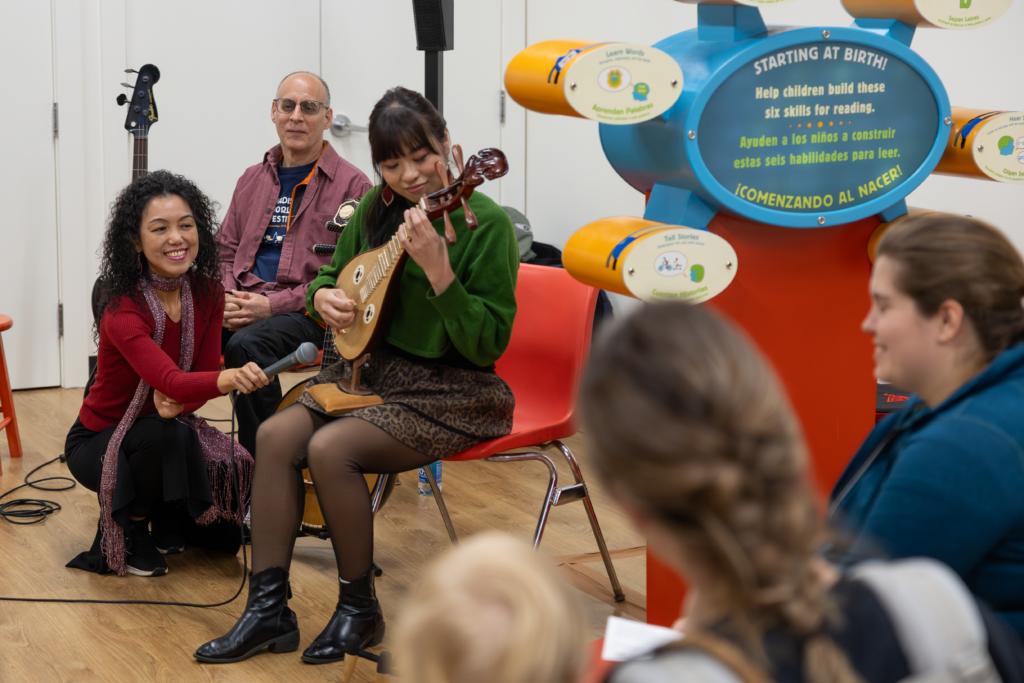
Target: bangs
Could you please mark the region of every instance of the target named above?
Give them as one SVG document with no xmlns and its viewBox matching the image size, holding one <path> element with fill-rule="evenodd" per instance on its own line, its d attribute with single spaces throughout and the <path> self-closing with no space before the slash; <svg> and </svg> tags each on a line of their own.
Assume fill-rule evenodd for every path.
<svg viewBox="0 0 1024 683">
<path fill-rule="evenodd" d="M 436 147 L 438 143 L 427 129 L 426 122 L 412 110 L 401 106 L 390 106 L 385 108 L 369 132 L 372 160 L 376 167 L 390 159 L 396 159 L 422 148 L 438 153 L 442 151 Z"/>
</svg>

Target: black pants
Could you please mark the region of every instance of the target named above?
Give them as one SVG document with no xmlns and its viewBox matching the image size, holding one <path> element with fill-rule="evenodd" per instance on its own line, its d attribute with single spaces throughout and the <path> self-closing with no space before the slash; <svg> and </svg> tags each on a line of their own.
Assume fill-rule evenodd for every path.
<svg viewBox="0 0 1024 683">
<path fill-rule="evenodd" d="M 222 334 L 222 349 L 226 368 L 238 368 L 251 361 L 264 368 L 296 350 L 301 343 L 310 342 L 322 349 L 325 331 L 310 317 L 298 311 L 274 316 L 248 326 L 236 332 L 231 332 L 225 329 Z M 235 401 L 235 409 L 238 422 L 237 441 L 256 458 L 256 432 L 262 422 L 274 414 L 282 398 L 281 382 L 275 377 L 267 387 L 247 395 L 237 394 Z"/>
</svg>

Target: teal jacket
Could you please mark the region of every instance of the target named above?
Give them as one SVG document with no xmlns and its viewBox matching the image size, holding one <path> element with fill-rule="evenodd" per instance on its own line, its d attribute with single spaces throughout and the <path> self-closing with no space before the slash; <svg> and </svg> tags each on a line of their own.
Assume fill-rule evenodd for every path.
<svg viewBox="0 0 1024 683">
<path fill-rule="evenodd" d="M 881 554 L 894 558 L 924 556 L 939 559 L 958 572 L 972 592 L 1004 617 L 1024 638 L 1024 344 L 1018 344 L 998 355 L 989 366 L 940 405 L 930 409 L 914 396 L 902 410 L 879 422 L 845 470 L 832 493 L 833 513 L 829 516 L 839 531 L 851 535 L 853 542 L 843 560 L 850 562 Z M 857 477 L 877 449 L 875 460 Z"/>
</svg>

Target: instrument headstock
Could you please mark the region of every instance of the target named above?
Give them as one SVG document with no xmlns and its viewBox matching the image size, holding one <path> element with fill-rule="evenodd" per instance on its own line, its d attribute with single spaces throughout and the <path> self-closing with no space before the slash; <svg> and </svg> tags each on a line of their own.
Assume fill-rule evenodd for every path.
<svg viewBox="0 0 1024 683">
<path fill-rule="evenodd" d="M 446 240 L 451 244 L 455 244 L 455 234 L 448 217 L 449 213 L 460 208 L 464 208 L 466 223 L 470 230 L 475 230 L 478 226 L 478 222 L 467 201 L 476 187 L 480 185 L 486 180 L 494 180 L 507 174 L 508 169 L 507 157 L 497 148 L 487 148 L 470 157 L 463 168 L 462 151 L 460 145 L 453 145 L 452 154 L 461 176 L 445 188 L 427 195 L 421 201 L 421 206 L 431 221 L 444 215 Z M 451 177 L 444 165 L 438 161 L 438 173 Z"/>
<path fill-rule="evenodd" d="M 149 127 L 158 121 L 157 109 L 153 95 L 153 86 L 160 78 L 160 70 L 152 64 L 146 64 L 139 70 L 135 85 L 130 99 L 123 95 L 118 96 L 119 105 L 130 104 L 124 127 L 137 138 L 147 138 Z"/>
</svg>

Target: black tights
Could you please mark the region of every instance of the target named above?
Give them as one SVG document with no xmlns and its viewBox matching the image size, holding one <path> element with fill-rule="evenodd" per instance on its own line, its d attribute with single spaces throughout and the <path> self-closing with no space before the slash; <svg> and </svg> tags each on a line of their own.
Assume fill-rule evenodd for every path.
<svg viewBox="0 0 1024 683">
<path fill-rule="evenodd" d="M 375 425 L 355 417 L 328 419 L 300 405 L 294 405 L 264 421 L 256 434 L 256 465 L 252 493 L 251 517 L 253 573 L 274 566 L 289 569 L 297 530 L 301 522 L 304 504 L 304 492 L 301 469 L 308 465 L 331 538 L 340 577 L 347 582 L 358 578 L 371 568 L 373 557 L 373 522 L 370 494 L 363 473 L 393 474 L 416 469 L 433 461 L 430 457 L 409 447 Z"/>
</svg>

